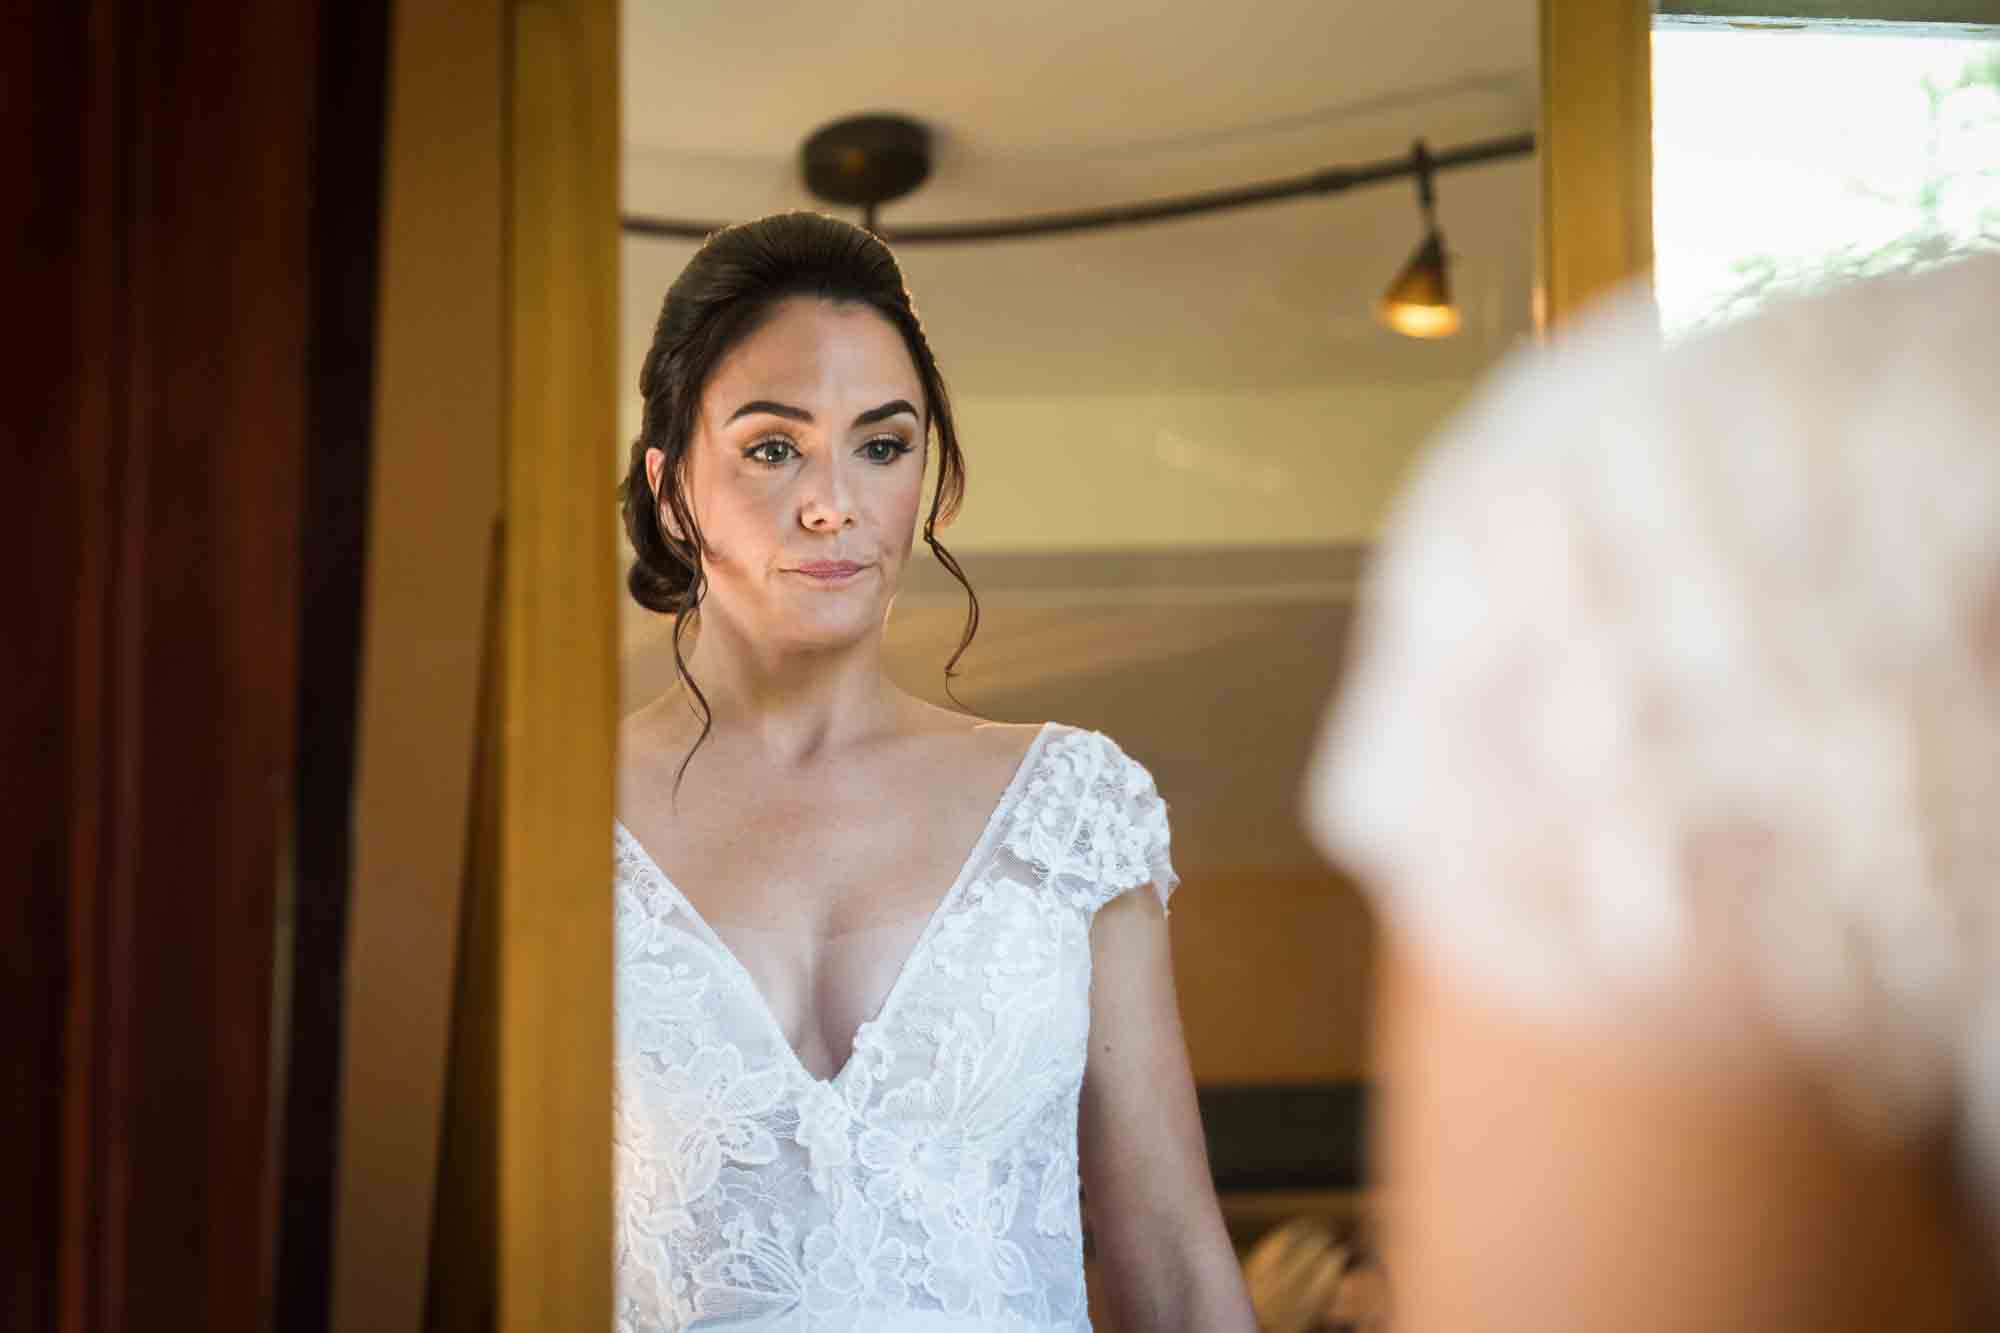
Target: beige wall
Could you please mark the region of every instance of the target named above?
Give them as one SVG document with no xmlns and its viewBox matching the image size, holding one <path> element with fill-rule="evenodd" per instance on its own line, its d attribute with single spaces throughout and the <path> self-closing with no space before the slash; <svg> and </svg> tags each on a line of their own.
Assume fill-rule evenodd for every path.
<svg viewBox="0 0 2000 1333">
<path fill-rule="evenodd" d="M 1357 1078 L 1367 1073 L 1367 1005 L 1374 952 L 1373 926 L 1363 900 L 1350 884 L 1330 872 L 1222 874 L 1190 875 L 1173 897 L 1170 922 L 1177 985 L 1191 1063 L 1197 1080 L 1204 1083 L 1281 1083 Z"/>
<path fill-rule="evenodd" d="M 1407 384 L 1331 384 L 1208 391 L 967 399 L 957 406 L 974 482 L 950 540 L 960 550 L 1073 550 L 1344 543 L 1372 539 L 1419 446 L 1470 390 L 1466 380 Z"/>
<path fill-rule="evenodd" d="M 500 0 L 462 0 L 454 5 L 396 5 L 392 36 L 374 448 L 349 940 L 332 1322 L 341 1333 L 417 1333 L 422 1319 L 464 855 L 483 615 L 501 458 L 501 114 L 503 59 Z"/>
</svg>

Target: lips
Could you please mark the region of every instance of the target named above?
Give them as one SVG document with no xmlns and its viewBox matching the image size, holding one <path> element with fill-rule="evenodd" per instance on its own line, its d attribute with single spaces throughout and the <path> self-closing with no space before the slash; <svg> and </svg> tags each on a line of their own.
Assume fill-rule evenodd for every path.
<svg viewBox="0 0 2000 1333">
<path fill-rule="evenodd" d="M 850 561 L 813 561 L 791 567 L 791 571 L 822 582 L 837 582 L 853 577 L 868 566 Z"/>
</svg>

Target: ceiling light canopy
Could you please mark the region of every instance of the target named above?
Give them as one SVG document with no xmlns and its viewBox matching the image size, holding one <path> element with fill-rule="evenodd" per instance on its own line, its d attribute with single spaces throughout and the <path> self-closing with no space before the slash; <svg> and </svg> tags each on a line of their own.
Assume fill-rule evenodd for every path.
<svg viewBox="0 0 2000 1333">
<path fill-rule="evenodd" d="M 806 184 L 816 197 L 837 204 L 863 207 L 867 229 L 875 231 L 876 209 L 882 204 L 910 194 L 929 177 L 931 166 L 930 132 L 919 122 L 899 115 L 879 114 L 849 117 L 824 126 L 805 141 L 801 151 L 801 164 Z"/>
</svg>

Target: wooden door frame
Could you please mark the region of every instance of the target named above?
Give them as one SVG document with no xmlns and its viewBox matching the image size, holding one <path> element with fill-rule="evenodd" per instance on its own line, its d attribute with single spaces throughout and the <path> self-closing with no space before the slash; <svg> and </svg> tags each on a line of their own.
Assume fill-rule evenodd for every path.
<svg viewBox="0 0 2000 1333">
<path fill-rule="evenodd" d="M 508 0 L 504 25 L 509 52 L 503 118 L 504 446 L 498 574 L 470 849 L 427 1319 L 431 1329 L 598 1333 L 612 1324 L 612 973 L 611 841 L 618 663 L 614 514 L 619 244 L 618 14 L 616 0 Z"/>
<path fill-rule="evenodd" d="M 617 684 L 613 443 L 616 437 L 619 208 L 618 14 L 615 0 L 519 0 L 512 6 L 508 125 L 508 287 L 507 436 L 499 694 L 501 754 L 497 784 L 498 1029 L 499 1333 L 571 1328 L 592 1333 L 611 1325 L 612 914 L 610 889 Z"/>
<path fill-rule="evenodd" d="M 1651 36 L 1652 8 L 1645 0 L 1539 0 L 1541 114 L 1537 148 L 1541 176 L 1539 313 L 1544 326 L 1560 324 L 1610 290 L 1650 274 L 1652 267 Z"/>
</svg>

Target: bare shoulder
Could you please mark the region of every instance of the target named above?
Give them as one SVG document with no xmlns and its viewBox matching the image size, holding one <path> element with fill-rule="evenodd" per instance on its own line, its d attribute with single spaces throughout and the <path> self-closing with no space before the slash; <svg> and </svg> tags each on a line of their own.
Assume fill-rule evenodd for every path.
<svg viewBox="0 0 2000 1333">
<path fill-rule="evenodd" d="M 925 705 L 914 719 L 912 762 L 938 790 L 960 794 L 968 802 L 988 804 L 1005 789 L 1047 724 L 993 722 Z"/>
<path fill-rule="evenodd" d="M 995 722 L 922 703 L 915 730 L 927 748 L 937 754 L 942 761 L 958 766 L 1002 765 L 1010 769 L 1020 762 L 1048 724 Z"/>
<path fill-rule="evenodd" d="M 1038 723 L 1010 723 L 980 722 L 969 731 L 969 742 L 992 762 L 1003 764 L 1010 769 L 1024 758 L 1047 724 Z"/>
<path fill-rule="evenodd" d="M 699 733 L 699 722 L 678 696 L 670 692 L 620 719 L 617 740 L 616 804 L 621 813 L 634 808 L 656 808 L 672 789 L 678 766 Z"/>
</svg>

